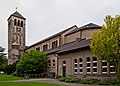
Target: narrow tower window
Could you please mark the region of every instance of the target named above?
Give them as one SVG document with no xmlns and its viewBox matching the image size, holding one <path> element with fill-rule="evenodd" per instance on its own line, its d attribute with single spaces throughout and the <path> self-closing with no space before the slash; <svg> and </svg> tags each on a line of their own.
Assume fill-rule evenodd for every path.
<svg viewBox="0 0 120 86">
<path fill-rule="evenodd" d="M 23 27 L 23 21 L 21 21 L 21 27 Z"/>
<path fill-rule="evenodd" d="M 16 19 L 14 19 L 14 25 L 16 25 Z"/>
<path fill-rule="evenodd" d="M 18 19 L 18 26 L 20 26 L 20 21 Z"/>
</svg>

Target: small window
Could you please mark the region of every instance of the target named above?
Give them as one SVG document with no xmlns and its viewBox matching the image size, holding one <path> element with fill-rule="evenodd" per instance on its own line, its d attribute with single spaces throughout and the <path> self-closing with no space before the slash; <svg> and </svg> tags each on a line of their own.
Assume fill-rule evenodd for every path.
<svg viewBox="0 0 120 86">
<path fill-rule="evenodd" d="M 87 72 L 90 72 L 90 68 L 87 68 Z"/>
<path fill-rule="evenodd" d="M 48 60 L 48 65 L 50 68 L 51 64 L 51 60 Z"/>
<path fill-rule="evenodd" d="M 16 25 L 16 19 L 14 19 L 14 25 Z"/>
<path fill-rule="evenodd" d="M 63 64 L 66 64 L 66 61 L 63 61 Z"/>
<path fill-rule="evenodd" d="M 58 41 L 57 40 L 53 42 L 52 43 L 52 48 L 56 48 L 58 45 Z"/>
<path fill-rule="evenodd" d="M 63 66 L 66 66 L 66 61 L 63 61 Z"/>
<path fill-rule="evenodd" d="M 48 49 L 48 44 L 44 45 L 43 46 L 43 51 L 49 50 Z"/>
<path fill-rule="evenodd" d="M 53 58 L 53 67 L 55 67 L 55 60 Z"/>
<path fill-rule="evenodd" d="M 93 73 L 96 72 L 97 72 L 97 68 L 93 68 Z"/>
<path fill-rule="evenodd" d="M 90 62 L 90 59 L 91 58 L 87 57 L 87 62 Z"/>
<path fill-rule="evenodd" d="M 21 27 L 23 27 L 23 21 L 21 21 Z"/>
<path fill-rule="evenodd" d="M 95 57 L 93 57 L 93 61 L 97 61 L 97 58 Z"/>
<path fill-rule="evenodd" d="M 74 63 L 77 63 L 77 59 L 74 59 Z"/>
<path fill-rule="evenodd" d="M 36 47 L 36 51 L 40 51 L 40 47 L 38 47 L 37 49 Z"/>
</svg>

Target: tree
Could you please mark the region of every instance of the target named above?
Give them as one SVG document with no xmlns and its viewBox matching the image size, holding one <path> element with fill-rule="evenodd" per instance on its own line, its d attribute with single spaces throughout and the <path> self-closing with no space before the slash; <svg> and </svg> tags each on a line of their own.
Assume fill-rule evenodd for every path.
<svg viewBox="0 0 120 86">
<path fill-rule="evenodd" d="M 110 16 L 106 16 L 105 21 L 105 25 L 102 26 L 102 29 L 97 31 L 93 34 L 91 42 L 90 47 L 93 52 L 97 57 L 97 58 L 106 60 L 110 63 L 115 66 L 116 75 L 119 80 L 120 78 L 120 16 L 118 15 L 114 17 L 116 18 L 114 18 L 109 15 Z"/>
<path fill-rule="evenodd" d="M 2 65 L 4 61 L 4 58 L 6 57 L 5 54 L 6 56 L 5 52 L 4 54 L 5 48 L 0 47 L 0 65 Z"/>
<path fill-rule="evenodd" d="M 46 68 L 47 60 L 46 54 L 44 52 L 40 52 L 33 50 L 29 51 L 31 52 L 26 53 L 21 57 L 19 62 L 18 63 L 16 67 L 17 73 L 22 74 L 39 74 L 43 73 Z"/>
</svg>

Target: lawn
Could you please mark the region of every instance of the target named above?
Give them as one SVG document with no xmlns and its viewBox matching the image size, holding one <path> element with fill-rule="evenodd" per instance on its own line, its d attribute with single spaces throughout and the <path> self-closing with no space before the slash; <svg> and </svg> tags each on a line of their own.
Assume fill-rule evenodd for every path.
<svg viewBox="0 0 120 86">
<path fill-rule="evenodd" d="M 9 75 L 1 74 L 0 75 L 0 81 L 7 81 L 14 80 L 18 80 L 23 79 L 21 77 L 17 77 Z"/>
<path fill-rule="evenodd" d="M 65 86 L 63 85 L 51 84 L 45 83 L 33 82 L 0 82 L 0 86 Z"/>
</svg>

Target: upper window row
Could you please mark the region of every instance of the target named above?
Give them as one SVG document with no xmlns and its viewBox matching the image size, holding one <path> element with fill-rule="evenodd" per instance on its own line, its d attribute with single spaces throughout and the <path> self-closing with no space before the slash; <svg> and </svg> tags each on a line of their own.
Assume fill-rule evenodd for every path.
<svg viewBox="0 0 120 86">
<path fill-rule="evenodd" d="M 18 20 L 14 19 L 14 25 L 15 25 L 23 27 L 23 21 Z"/>
</svg>

